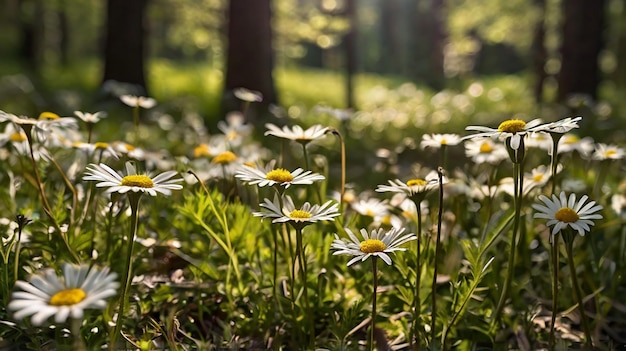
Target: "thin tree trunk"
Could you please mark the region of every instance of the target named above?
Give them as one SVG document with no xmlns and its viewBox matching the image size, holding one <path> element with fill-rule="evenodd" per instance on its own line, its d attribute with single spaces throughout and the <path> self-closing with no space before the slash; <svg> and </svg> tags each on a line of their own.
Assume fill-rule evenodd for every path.
<svg viewBox="0 0 626 351">
<path fill-rule="evenodd" d="M 535 29 L 531 51 L 532 53 L 532 59 L 533 69 L 535 73 L 535 80 L 533 88 L 533 93 L 535 100 L 539 104 L 543 102 L 544 84 L 547 77 L 547 74 L 545 70 L 545 66 L 547 58 L 547 51 L 545 45 L 545 36 L 546 32 L 544 23 L 546 12 L 546 0 L 533 0 L 540 13 Z"/>
<path fill-rule="evenodd" d="M 107 15 L 105 53 L 104 72 L 103 81 L 111 80 L 138 85 L 144 89 L 144 93 L 147 94 L 147 90 L 145 70 L 145 36 L 144 17 L 148 0 L 107 0 Z"/>
<path fill-rule="evenodd" d="M 263 103 L 250 106 L 254 110 L 256 105 L 265 106 L 278 102 L 273 78 L 274 56 L 272 45 L 272 38 L 271 21 L 272 13 L 270 0 L 230 0 L 227 12 L 228 22 L 227 28 L 228 36 L 228 44 L 226 66 L 226 74 L 224 90 L 224 109 L 228 111 L 240 108 L 241 102 L 236 100 L 232 94 L 233 89 L 244 88 L 260 92 L 263 97 Z M 248 119 L 255 119 L 255 111 L 249 111 Z"/>
<path fill-rule="evenodd" d="M 354 78 L 357 71 L 357 39 L 358 35 L 357 28 L 358 21 L 356 5 L 356 0 L 346 0 L 346 13 L 350 26 L 349 30 L 345 36 L 344 40 L 346 60 L 346 108 L 355 108 Z"/>
<path fill-rule="evenodd" d="M 561 68 L 558 78 L 558 92 L 557 97 L 559 101 L 564 101 L 572 94 L 585 94 L 597 100 L 597 90 L 601 78 L 598 63 L 598 56 L 604 45 L 603 32 L 605 25 L 605 0 L 568 0 L 563 2 L 564 23 L 563 28 L 563 41 L 561 49 L 561 55 L 562 59 Z"/>
</svg>

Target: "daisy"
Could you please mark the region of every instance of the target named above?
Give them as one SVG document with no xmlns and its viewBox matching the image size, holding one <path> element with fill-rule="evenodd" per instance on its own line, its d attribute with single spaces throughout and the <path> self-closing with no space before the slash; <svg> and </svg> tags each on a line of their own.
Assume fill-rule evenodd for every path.
<svg viewBox="0 0 626 351">
<path fill-rule="evenodd" d="M 277 196 L 273 202 L 266 198 L 260 206 L 264 208 L 262 211 L 253 213 L 254 216 L 266 218 L 273 218 L 272 223 L 289 223 L 296 227 L 302 227 L 316 222 L 329 220 L 333 221 L 335 217 L 339 216 L 338 208 L 338 204 L 332 201 L 328 201 L 322 205 L 312 205 L 306 201 L 302 207 L 296 208 L 290 196 L 283 197 L 283 204 L 282 209 Z"/>
<path fill-rule="evenodd" d="M 398 179 L 388 181 L 389 185 L 378 185 L 376 192 L 386 192 L 403 193 L 410 197 L 416 195 L 423 194 L 438 187 L 438 176 L 436 172 L 432 171 L 423 179 L 411 179 L 406 182 L 404 182 Z M 444 183 L 447 183 L 447 179 L 444 177 Z"/>
<path fill-rule="evenodd" d="M 262 93 L 258 91 L 248 89 L 244 88 L 237 88 L 233 90 L 233 95 L 239 99 L 246 102 L 262 102 L 263 98 Z"/>
<path fill-rule="evenodd" d="M 225 117 L 226 121 L 219 121 L 217 125 L 218 129 L 223 133 L 228 143 L 233 146 L 237 146 L 241 145 L 245 138 L 251 134 L 254 126 L 245 123 L 245 119 L 243 113 L 236 111 L 228 113 Z"/>
<path fill-rule="evenodd" d="M 420 147 L 423 149 L 430 147 L 437 149 L 441 148 L 443 146 L 451 146 L 459 144 L 461 141 L 461 137 L 457 134 L 424 134 L 421 142 L 420 143 Z"/>
<path fill-rule="evenodd" d="M 20 291 L 13 292 L 11 301 L 6 308 L 13 313 L 14 318 L 19 320 L 32 315 L 31 321 L 34 326 L 41 326 L 49 317 L 54 316 L 55 323 L 62 323 L 66 321 L 68 316 L 74 319 L 82 319 L 85 309 L 102 309 L 106 307 L 106 299 L 116 295 L 119 285 L 115 280 L 117 276 L 106 267 L 102 269 L 92 268 L 86 265 L 76 266 L 69 264 L 63 264 L 63 277 L 57 276 L 53 269 L 46 269 L 42 273 L 32 276 L 29 282 L 17 281 L 16 286 Z"/>
<path fill-rule="evenodd" d="M 20 127 L 28 134 L 34 130 L 37 136 L 40 141 L 45 141 L 48 134 L 52 133 L 53 128 L 55 131 L 65 129 L 76 129 L 77 127 L 76 120 L 71 117 L 60 117 L 56 114 L 49 112 L 45 112 L 41 113 L 39 119 L 36 119 L 24 116 L 18 116 L 1 111 L 0 112 L 0 122 L 9 121 Z"/>
<path fill-rule="evenodd" d="M 349 266 L 359 261 L 363 262 L 367 259 L 372 256 L 380 257 L 386 264 L 391 265 L 392 261 L 388 254 L 397 251 L 406 251 L 406 248 L 399 247 L 407 242 L 418 239 L 413 233 L 403 234 L 406 228 L 392 228 L 386 232 L 381 228 L 372 230 L 369 234 L 366 228 L 360 230 L 361 236 L 363 240 L 361 240 L 347 228 L 346 229 L 349 239 L 342 239 L 335 233 L 335 239 L 331 245 L 331 249 L 337 250 L 332 255 L 348 255 L 355 256 L 346 264 Z"/>
<path fill-rule="evenodd" d="M 600 205 L 596 205 L 596 201 L 591 201 L 587 203 L 588 195 L 583 195 L 577 203 L 576 196 L 573 192 L 567 199 L 565 192 L 561 192 L 559 198 L 553 193 L 552 199 L 540 194 L 539 199 L 545 204 L 533 204 L 532 207 L 538 212 L 534 214 L 534 218 L 548 219 L 547 226 L 554 226 L 551 233 L 555 235 L 568 226 L 577 231 L 581 236 L 590 231 L 590 226 L 594 226 L 593 219 L 603 219 L 602 215 L 596 213 L 604 208 Z"/>
<path fill-rule="evenodd" d="M 367 199 L 362 199 L 355 201 L 351 203 L 351 207 L 358 213 L 363 216 L 369 216 L 367 217 L 377 218 L 386 216 L 389 212 L 388 206 L 386 201 L 382 201 L 378 199 L 374 198 L 369 198 Z"/>
<path fill-rule="evenodd" d="M 322 138 L 329 129 L 320 125 L 314 125 L 309 128 L 305 130 L 301 127 L 297 125 L 290 128 L 284 125 L 282 129 L 273 124 L 269 123 L 265 125 L 268 129 L 265 133 L 265 135 L 272 135 L 277 137 L 295 141 L 302 144 L 306 144 L 314 140 Z"/>
<path fill-rule="evenodd" d="M 604 143 L 598 143 L 592 157 L 596 160 L 602 160 L 613 159 L 611 160 L 622 159 L 626 154 L 624 149 L 616 145 L 608 145 Z"/>
<path fill-rule="evenodd" d="M 558 149 L 558 154 L 576 151 L 582 156 L 585 157 L 589 156 L 595 150 L 593 138 L 589 137 L 580 138 L 576 135 L 571 133 L 567 133 L 559 140 Z"/>
<path fill-rule="evenodd" d="M 306 185 L 311 184 L 316 181 L 321 181 L 325 179 L 325 176 L 298 168 L 291 172 L 283 168 L 274 168 L 275 161 L 271 161 L 265 167 L 261 169 L 245 164 L 236 172 L 235 177 L 251 185 L 256 185 L 260 187 L 279 185 L 287 188 L 292 185 Z"/>
<path fill-rule="evenodd" d="M 126 176 L 121 176 L 110 167 L 102 163 L 100 165 L 92 164 L 87 167 L 87 175 L 83 177 L 83 180 L 90 181 L 97 181 L 96 187 L 107 187 L 106 193 L 117 192 L 123 194 L 129 192 L 142 192 L 147 193 L 152 196 L 156 196 L 158 192 L 164 195 L 170 195 L 172 190 L 178 190 L 182 189 L 182 185 L 176 183 L 183 182 L 182 178 L 170 179 L 178 173 L 175 171 L 168 171 L 151 178 L 151 175 L 138 174 L 135 168 L 130 162 L 126 162 Z"/>
<path fill-rule="evenodd" d="M 110 156 L 117 160 L 119 158 L 116 152 L 110 144 L 103 142 L 88 143 L 84 142 L 74 142 L 72 145 L 74 148 L 85 151 L 91 157 L 94 153 L 98 153 L 100 158 Z"/>
<path fill-rule="evenodd" d="M 79 111 L 74 111 L 74 114 L 80 119 L 84 122 L 90 124 L 94 124 L 98 122 L 103 118 L 107 117 L 107 116 L 106 112 L 100 111 L 92 114 L 92 113 L 85 112 Z"/>
<path fill-rule="evenodd" d="M 575 128 L 579 128 L 578 122 L 583 118 L 579 116 L 573 118 L 569 117 L 550 123 L 544 124 L 542 129 L 544 132 L 553 133 L 564 134 L 570 131 Z"/>
<path fill-rule="evenodd" d="M 501 140 L 510 138 L 510 145 L 513 150 L 519 149 L 523 138 L 527 133 L 541 130 L 542 128 L 540 119 L 536 119 L 526 123 L 525 121 L 518 119 L 512 119 L 501 122 L 497 129 L 480 126 L 469 126 L 464 128 L 469 131 L 477 131 L 478 133 L 462 138 L 465 139 L 471 139 L 479 137 L 488 137 L 497 138 Z"/>
<path fill-rule="evenodd" d="M 145 109 L 149 109 L 155 106 L 157 103 L 155 99 L 148 97 L 138 96 L 125 94 L 120 96 L 120 100 L 125 104 L 131 107 L 141 107 Z"/>
<path fill-rule="evenodd" d="M 464 143 L 465 151 L 466 156 L 472 159 L 473 162 L 477 164 L 488 163 L 494 165 L 498 164 L 509 157 L 506 147 L 501 143 L 497 143 L 489 138 L 474 138 L 476 139 L 471 139 Z"/>
</svg>

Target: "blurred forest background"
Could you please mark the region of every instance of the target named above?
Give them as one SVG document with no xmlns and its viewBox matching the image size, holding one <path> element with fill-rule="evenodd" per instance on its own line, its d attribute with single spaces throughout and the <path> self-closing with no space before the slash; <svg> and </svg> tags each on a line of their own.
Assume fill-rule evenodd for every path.
<svg viewBox="0 0 626 351">
<path fill-rule="evenodd" d="M 519 89 L 528 92 L 536 104 L 524 112 L 538 112 L 537 106 L 566 103 L 570 100 L 583 101 L 609 100 L 617 108 L 626 83 L 626 1 L 617 0 L 202 0 L 0 0 L 0 109 L 17 114 L 36 115 L 44 109 L 69 115 L 74 109 L 99 110 L 107 95 L 119 95 L 120 91 L 178 101 L 183 105 L 195 106 L 208 120 L 218 120 L 233 106 L 232 88 L 243 87 L 261 92 L 265 98 L 261 108 L 275 104 L 288 105 L 309 100 L 310 104 L 323 102 L 335 108 L 359 108 L 359 100 L 355 98 L 360 85 L 370 76 L 370 85 L 412 83 L 426 90 L 465 89 L 473 79 L 502 75 L 518 77 Z M 109 81 L 128 83 L 113 85 Z"/>
</svg>

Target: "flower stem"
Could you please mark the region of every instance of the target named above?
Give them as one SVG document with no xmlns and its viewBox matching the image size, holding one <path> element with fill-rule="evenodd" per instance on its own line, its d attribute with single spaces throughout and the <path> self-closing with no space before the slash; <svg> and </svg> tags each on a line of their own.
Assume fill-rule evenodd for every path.
<svg viewBox="0 0 626 351">
<path fill-rule="evenodd" d="M 556 317 L 558 309 L 558 287 L 559 265 L 559 248 L 558 250 L 559 236 L 555 234 L 552 238 L 551 252 L 552 264 L 552 312 L 550 329 L 549 346 L 549 350 L 554 350 L 556 340 L 555 339 L 555 327 Z"/>
<path fill-rule="evenodd" d="M 420 293 L 421 271 L 421 228 L 422 224 L 421 213 L 421 201 L 415 201 L 417 218 L 417 238 L 416 243 L 417 247 L 416 258 L 416 275 L 414 299 L 413 334 L 414 332 L 415 345 L 417 350 L 421 349 L 420 321 L 421 309 Z"/>
<path fill-rule="evenodd" d="M 310 331 L 309 336 L 310 349 L 313 350 L 315 349 L 315 328 L 313 312 L 310 307 L 308 292 L 307 281 L 307 265 L 306 260 L 304 256 L 304 250 L 302 242 L 302 227 L 296 227 L 296 255 L 299 261 L 301 277 L 303 286 L 303 291 L 305 302 L 306 314 L 306 318 L 308 319 Z"/>
<path fill-rule="evenodd" d="M 135 239 L 138 227 L 138 209 L 141 193 L 129 192 L 128 197 L 131 210 L 131 217 L 130 230 L 128 240 L 128 244 L 127 255 L 125 263 L 126 268 L 123 272 L 121 295 L 120 295 L 118 315 L 113 335 L 111 335 L 111 349 L 115 350 L 117 338 L 120 334 L 123 323 L 124 313 L 127 298 L 132 280 L 132 259 Z"/>
<path fill-rule="evenodd" d="M 513 229 L 510 246 L 510 250 L 507 270 L 507 274 L 505 280 L 494 316 L 493 321 L 498 321 L 502 312 L 508 296 L 514 273 L 515 259 L 517 247 L 517 240 L 521 218 L 521 209 L 523 193 L 523 163 L 514 163 L 514 199 L 515 211 Z"/>
<path fill-rule="evenodd" d="M 437 233 L 435 245 L 435 255 L 433 264 L 434 268 L 432 284 L 431 289 L 432 305 L 431 309 L 432 313 L 431 318 L 431 342 L 435 341 L 436 333 L 436 287 L 437 283 L 438 263 L 440 252 L 441 230 L 442 223 L 443 205 L 443 170 L 440 166 L 438 170 L 439 186 L 439 207 L 438 216 Z"/>
<path fill-rule="evenodd" d="M 370 351 L 375 351 L 375 337 L 374 339 L 376 325 L 377 307 L 377 288 L 378 284 L 377 269 L 377 257 L 372 255 L 372 262 L 373 284 L 372 307 L 372 314 L 370 336 Z"/>
<path fill-rule="evenodd" d="M 592 343 L 592 339 L 589 324 L 585 313 L 581 291 L 577 276 L 576 268 L 574 260 L 573 251 L 573 247 L 574 239 L 576 234 L 568 231 L 564 239 L 568 258 L 568 262 L 572 284 L 572 285 L 577 302 L 582 322 L 585 335 L 585 342 L 586 346 L 589 350 L 593 350 Z"/>
</svg>

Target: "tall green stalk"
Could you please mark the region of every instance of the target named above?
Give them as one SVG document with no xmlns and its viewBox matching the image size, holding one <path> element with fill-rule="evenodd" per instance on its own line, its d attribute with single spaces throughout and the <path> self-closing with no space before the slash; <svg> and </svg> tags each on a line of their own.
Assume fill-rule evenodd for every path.
<svg viewBox="0 0 626 351">
<path fill-rule="evenodd" d="M 413 327 L 413 331 L 417 350 L 421 349 L 420 321 L 421 309 L 420 291 L 421 273 L 421 229 L 422 225 L 421 206 L 421 201 L 415 201 L 417 218 L 417 236 L 416 245 L 417 249 L 416 256 L 416 276 L 414 296 L 414 306 Z"/>
<path fill-rule="evenodd" d="M 302 226 L 295 226 L 296 232 L 296 254 L 300 268 L 301 278 L 303 286 L 303 292 L 305 301 L 306 315 L 306 319 L 308 320 L 309 324 L 310 331 L 308 336 L 309 338 L 310 349 L 313 350 L 315 349 L 315 327 L 313 311 L 311 310 L 309 298 L 308 294 L 307 279 L 308 275 L 307 268 L 307 264 L 306 260 L 304 256 L 304 250 L 302 240 Z"/>
<path fill-rule="evenodd" d="M 114 332 L 111 336 L 111 349 L 116 351 L 116 342 L 117 338 L 120 334 L 123 323 L 125 308 L 132 279 L 132 260 L 135 238 L 137 234 L 138 226 L 138 208 L 142 193 L 138 192 L 128 192 L 128 198 L 131 209 L 131 216 L 127 253 L 125 264 L 125 270 L 123 271 L 121 293 L 118 305 L 119 305 L 117 321 L 115 325 Z"/>
<path fill-rule="evenodd" d="M 588 320 L 584 308 L 581 290 L 578 280 L 577 275 L 573 252 L 573 246 L 576 235 L 571 228 L 566 228 L 568 229 L 563 231 L 565 245 L 568 258 L 568 263 L 572 285 L 577 302 L 585 335 L 585 344 L 588 350 L 593 350 L 592 341 L 592 336 Z"/>
<path fill-rule="evenodd" d="M 377 266 L 377 256 L 372 256 L 372 264 L 373 284 L 372 307 L 371 325 L 369 345 L 370 345 L 370 351 L 374 351 L 376 349 L 375 344 L 375 334 L 377 311 L 377 289 L 378 285 Z"/>
<path fill-rule="evenodd" d="M 517 150 L 511 149 L 509 137 L 507 144 L 513 162 L 514 188 L 514 205 L 515 211 L 513 229 L 511 239 L 507 273 L 496 309 L 494 314 L 493 321 L 497 322 L 500 318 L 508 297 L 515 269 L 515 262 L 519 229 L 520 229 L 522 200 L 523 196 L 523 169 L 524 147 L 523 139 Z"/>
<path fill-rule="evenodd" d="M 439 207 L 438 216 L 437 233 L 435 247 L 435 255 L 433 264 L 434 268 L 432 284 L 431 289 L 432 304 L 431 309 L 432 313 L 431 318 L 431 342 L 435 341 L 436 333 L 436 318 L 437 314 L 436 303 L 436 289 L 438 268 L 438 264 L 440 252 L 441 230 L 442 223 L 443 205 L 443 170 L 441 167 L 438 169 L 439 191 Z"/>
</svg>

